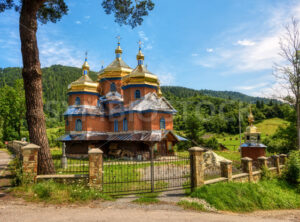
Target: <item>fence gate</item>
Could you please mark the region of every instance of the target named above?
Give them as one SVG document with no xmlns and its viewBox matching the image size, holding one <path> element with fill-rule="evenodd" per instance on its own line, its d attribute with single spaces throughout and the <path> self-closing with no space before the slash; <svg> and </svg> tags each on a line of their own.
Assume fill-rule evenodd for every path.
<svg viewBox="0 0 300 222">
<path fill-rule="evenodd" d="M 190 188 L 190 161 L 189 156 L 184 157 L 176 156 L 163 156 L 165 157 L 154 158 L 150 158 L 150 160 L 122 160 L 118 159 L 108 160 L 104 160 L 103 165 L 103 190 L 104 192 L 118 195 L 119 194 L 142 193 L 149 192 L 155 192 L 174 189 L 185 189 Z"/>
</svg>

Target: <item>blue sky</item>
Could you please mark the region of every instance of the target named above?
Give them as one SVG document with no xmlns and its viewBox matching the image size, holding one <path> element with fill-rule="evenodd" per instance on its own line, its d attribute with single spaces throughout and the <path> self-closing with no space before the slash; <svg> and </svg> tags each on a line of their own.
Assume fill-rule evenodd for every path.
<svg viewBox="0 0 300 222">
<path fill-rule="evenodd" d="M 272 75 L 272 64 L 283 62 L 278 53 L 278 46 L 279 38 L 283 32 L 283 25 L 289 22 L 291 16 L 300 17 L 300 2 L 295 0 L 186 0 L 153 0 L 156 4 L 154 9 L 144 21 L 143 25 L 133 30 L 129 27 L 115 24 L 113 16 L 105 14 L 101 6 L 101 0 L 86 0 L 76 1 L 67 0 L 69 11 L 68 15 L 63 17 L 60 22 L 53 24 L 39 25 L 38 37 L 41 65 L 45 67 L 55 64 L 60 64 L 81 67 L 84 59 L 84 52 L 88 50 L 88 60 L 92 70 L 99 71 L 102 64 L 107 65 L 114 59 L 114 50 L 116 46 L 116 36 L 120 34 L 124 61 L 133 68 L 137 65 L 135 57 L 137 52 L 139 39 L 143 41 L 143 51 L 145 55 L 145 61 L 150 71 L 158 75 L 163 85 L 175 85 L 198 89 L 228 90 L 237 91 L 256 96 L 270 96 L 278 85 Z M 18 14 L 11 10 L 0 15 L 0 67 L 9 67 L 22 66 L 18 25 Z"/>
</svg>

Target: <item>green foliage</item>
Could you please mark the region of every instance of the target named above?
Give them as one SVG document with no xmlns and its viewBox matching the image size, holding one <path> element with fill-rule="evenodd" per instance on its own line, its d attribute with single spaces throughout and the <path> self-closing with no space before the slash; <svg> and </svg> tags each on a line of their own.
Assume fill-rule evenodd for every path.
<svg viewBox="0 0 300 222">
<path fill-rule="evenodd" d="M 21 138 L 21 128 L 24 122 L 25 114 L 25 100 L 22 80 L 15 80 L 14 84 L 11 86 L 6 85 L 0 89 L 0 125 L 2 129 L 2 141 L 7 141 Z"/>
<path fill-rule="evenodd" d="M 200 120 L 193 114 L 188 116 L 187 117 L 185 123 L 185 134 L 189 140 L 190 139 L 195 145 L 202 143 L 203 141 L 201 138 L 201 137 L 204 133 Z"/>
<path fill-rule="evenodd" d="M 191 196 L 197 198 L 206 200 L 209 204 L 219 210 L 233 211 L 238 212 L 248 212 L 256 210 L 290 209 L 300 208 L 300 195 L 297 193 L 295 188 L 291 186 L 283 180 L 269 180 L 267 181 L 261 181 L 257 183 L 219 183 L 201 187 L 191 194 Z"/>
<path fill-rule="evenodd" d="M 300 183 L 300 151 L 292 151 L 289 156 L 287 164 L 283 172 L 283 178 L 285 178 L 289 183 L 294 184 L 298 184 L 299 187 Z"/>
<path fill-rule="evenodd" d="M 33 184 L 29 184 L 21 186 L 14 188 L 13 193 L 18 196 L 23 197 L 27 200 L 32 201 L 43 201 L 53 203 L 57 203 L 80 202 L 84 202 L 92 200 L 102 199 L 106 200 L 111 199 L 102 192 L 101 193 L 100 189 L 91 188 L 77 181 L 73 184 L 66 184 L 54 182 L 53 180 L 45 181 Z"/>
<path fill-rule="evenodd" d="M 103 0 L 102 5 L 107 15 L 108 14 L 114 13 L 115 18 L 115 22 L 121 25 L 126 24 L 124 25 L 129 25 L 133 28 L 137 26 L 142 24 L 143 20 L 143 17 L 148 15 L 148 11 L 152 11 L 154 7 L 154 3 L 150 0 L 143 0 L 132 2 L 134 1 L 129 0 L 125 0 L 121 1 L 117 0 Z"/>
<path fill-rule="evenodd" d="M 272 174 L 269 169 L 268 167 L 264 166 L 263 166 L 261 170 L 261 180 L 268 180 L 272 179 Z"/>
<path fill-rule="evenodd" d="M 204 143 L 206 147 L 214 150 L 218 150 L 219 148 L 219 144 L 217 139 L 215 138 L 217 137 L 212 137 L 206 140 L 204 140 Z"/>
</svg>

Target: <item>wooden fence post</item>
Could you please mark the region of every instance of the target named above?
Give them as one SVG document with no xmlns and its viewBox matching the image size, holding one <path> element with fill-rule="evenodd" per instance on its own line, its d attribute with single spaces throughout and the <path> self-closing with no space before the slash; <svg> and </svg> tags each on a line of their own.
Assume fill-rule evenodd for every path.
<svg viewBox="0 0 300 222">
<path fill-rule="evenodd" d="M 248 173 L 249 175 L 249 182 L 252 182 L 253 180 L 253 174 L 252 163 L 252 159 L 248 157 L 245 157 L 241 159 L 242 161 L 242 168 L 244 173 Z"/>
<path fill-rule="evenodd" d="M 22 147 L 21 149 L 22 151 L 23 161 L 22 165 L 23 171 L 24 180 L 26 177 L 26 182 L 35 182 L 36 180 L 37 175 L 38 159 L 38 151 L 40 148 L 40 146 L 33 144 L 29 144 L 27 145 Z"/>
<path fill-rule="evenodd" d="M 229 181 L 227 182 L 232 181 L 232 161 L 224 160 L 220 162 L 221 171 L 221 175 L 222 177 L 226 177 L 228 180 Z"/>
<path fill-rule="evenodd" d="M 93 148 L 88 151 L 89 159 L 89 184 L 91 187 L 95 187 L 100 189 L 101 191 L 102 189 L 102 183 L 103 165 L 103 151 L 98 148 Z"/>
<path fill-rule="evenodd" d="M 203 156 L 205 151 L 203 148 L 197 147 L 193 147 L 189 149 L 190 157 L 190 162 L 191 168 L 190 166 L 191 176 L 191 187 L 192 191 L 196 190 L 194 189 L 201 186 L 204 185 L 204 158 Z"/>
</svg>

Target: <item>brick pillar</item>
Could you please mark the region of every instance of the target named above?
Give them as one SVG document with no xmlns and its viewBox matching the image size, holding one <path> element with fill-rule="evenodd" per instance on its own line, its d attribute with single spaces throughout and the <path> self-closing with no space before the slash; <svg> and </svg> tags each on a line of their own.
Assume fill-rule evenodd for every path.
<svg viewBox="0 0 300 222">
<path fill-rule="evenodd" d="M 221 172 L 221 176 L 224 177 L 228 178 L 228 181 L 232 181 L 232 161 L 224 160 L 220 162 Z"/>
<path fill-rule="evenodd" d="M 285 154 L 281 154 L 279 155 L 280 159 L 280 163 L 283 165 L 285 165 L 287 162 L 287 155 Z"/>
<path fill-rule="evenodd" d="M 279 176 L 280 172 L 281 174 L 280 163 L 279 155 L 273 155 L 272 158 L 273 158 L 274 166 L 275 167 L 277 168 L 277 172 Z"/>
<path fill-rule="evenodd" d="M 264 167 L 268 168 L 268 162 L 267 164 L 268 158 L 264 156 L 260 157 L 259 156 L 258 160 L 260 168 L 261 169 Z"/>
<path fill-rule="evenodd" d="M 36 180 L 37 175 L 38 159 L 38 151 L 40 148 L 41 147 L 34 144 L 29 144 L 27 145 L 22 147 L 23 165 L 22 164 L 24 179 L 26 178 L 26 181 L 31 182 L 35 182 Z"/>
<path fill-rule="evenodd" d="M 203 185 L 204 185 L 204 159 L 203 155 L 205 151 L 203 148 L 197 147 L 193 147 L 189 149 L 190 156 L 191 174 L 191 186 L 192 190 Z"/>
<path fill-rule="evenodd" d="M 89 158 L 89 185 L 92 187 L 96 187 L 102 189 L 102 183 L 103 165 L 103 151 L 98 148 L 93 148 L 88 151 Z"/>
<path fill-rule="evenodd" d="M 252 159 L 248 157 L 245 157 L 241 159 L 242 161 L 242 168 L 244 173 L 248 173 L 249 175 L 249 182 L 252 182 L 253 180 L 253 176 L 252 163 Z"/>
</svg>

